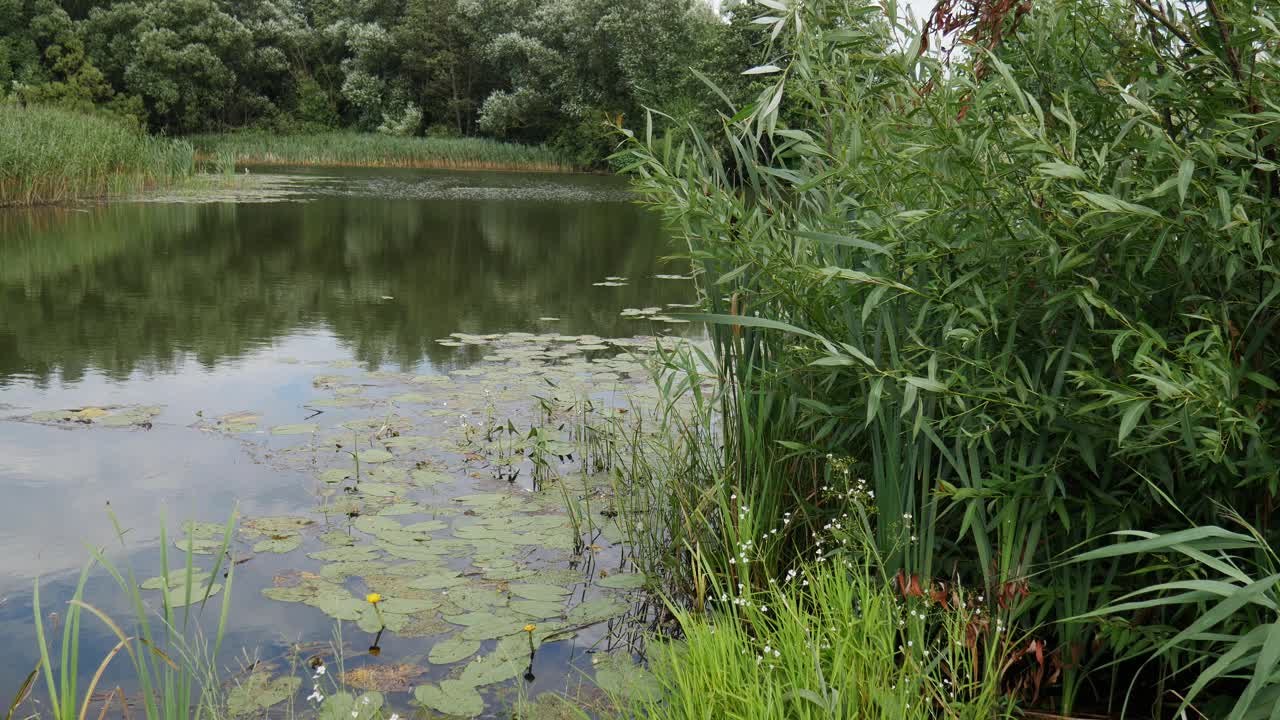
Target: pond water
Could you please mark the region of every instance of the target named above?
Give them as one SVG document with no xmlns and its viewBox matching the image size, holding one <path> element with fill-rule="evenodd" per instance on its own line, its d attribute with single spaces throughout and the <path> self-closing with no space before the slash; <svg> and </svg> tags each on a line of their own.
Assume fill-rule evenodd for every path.
<svg viewBox="0 0 1280 720">
<path fill-rule="evenodd" d="M 642 578 L 627 572 L 622 529 L 610 524 L 608 474 L 591 459 L 586 424 L 610 422 L 652 399 L 643 358 L 657 337 L 688 334 L 664 314 L 694 299 L 682 265 L 660 260 L 671 249 L 661 227 L 616 178 L 415 171 L 264 171 L 230 190 L 115 204 L 0 211 L 0 485 L 5 505 L 0 535 L 0 698 L 6 705 L 36 661 L 31 584 L 40 576 L 43 612 L 64 612 L 89 546 L 102 547 L 145 579 L 160 573 L 160 528 L 167 525 L 169 564 L 178 567 L 189 542 L 197 566 L 210 571 L 218 558 L 221 525 L 237 510 L 242 524 L 230 543 L 236 570 L 231 592 L 213 595 L 198 616 L 207 629 L 229 596 L 231 621 L 220 662 L 244 697 L 282 699 L 297 684 L 294 703 L 314 706 L 308 660 L 335 661 L 328 646 L 341 619 L 344 661 L 352 691 L 383 690 L 387 711 L 426 707 L 463 715 L 494 715 L 519 697 L 551 690 L 578 693 L 589 706 L 593 665 L 629 679 L 633 618 L 643 614 Z M 127 601 L 100 571 L 89 579 L 87 598 L 123 621 Z M 82 653 L 94 667 L 115 640 L 99 622 L 85 618 Z M 132 686 L 126 662 L 112 664 L 101 687 Z M 366 591 L 384 596 L 378 616 L 364 600 Z M 564 512 L 569 501 L 588 522 Z M 127 532 L 120 542 L 110 512 Z M 530 665 L 529 640 L 541 643 Z M 159 591 L 142 594 L 159 607 Z"/>
</svg>

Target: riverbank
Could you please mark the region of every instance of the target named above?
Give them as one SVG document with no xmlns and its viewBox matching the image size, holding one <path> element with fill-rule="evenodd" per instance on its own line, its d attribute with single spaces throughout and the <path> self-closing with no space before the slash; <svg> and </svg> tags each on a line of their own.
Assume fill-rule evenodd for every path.
<svg viewBox="0 0 1280 720">
<path fill-rule="evenodd" d="M 198 135 L 190 138 L 201 160 L 233 158 L 239 164 L 305 166 L 390 167 L 436 169 L 526 171 L 537 172 L 576 172 L 584 169 L 567 157 L 544 146 L 532 146 L 481 138 L 437 138 L 403 137 L 345 131 L 338 131 L 315 134 L 279 135 L 257 131 Z"/>
<path fill-rule="evenodd" d="M 124 122 L 106 117 L 53 108 L 5 105 L 0 115 L 0 207 L 51 204 L 79 198 L 110 196 L 169 184 L 192 175 L 195 168 L 195 151 L 191 144 L 185 141 L 150 136 Z"/>
</svg>

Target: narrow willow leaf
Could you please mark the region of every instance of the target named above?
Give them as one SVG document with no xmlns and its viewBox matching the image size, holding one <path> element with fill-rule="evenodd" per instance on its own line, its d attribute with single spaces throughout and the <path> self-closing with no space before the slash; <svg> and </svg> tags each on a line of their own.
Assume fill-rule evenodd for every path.
<svg viewBox="0 0 1280 720">
<path fill-rule="evenodd" d="M 1058 161 L 1038 164 L 1037 169 L 1041 174 L 1061 179 L 1088 180 L 1087 174 L 1079 167 Z"/>
<path fill-rule="evenodd" d="M 1151 403 L 1151 399 L 1140 399 L 1130 404 L 1123 415 L 1120 424 L 1118 434 L 1118 442 L 1122 443 L 1125 439 L 1135 428 L 1142 415 Z"/>
<path fill-rule="evenodd" d="M 1109 194 L 1079 191 L 1077 195 L 1085 199 L 1095 206 L 1105 211 L 1119 213 L 1136 214 L 1153 218 L 1160 218 L 1161 214 L 1149 207 L 1128 202 Z"/>
<path fill-rule="evenodd" d="M 1185 203 L 1187 193 L 1194 173 L 1195 163 L 1191 157 L 1186 157 L 1181 163 L 1179 169 L 1177 178 L 1179 199 L 1181 203 Z"/>
</svg>

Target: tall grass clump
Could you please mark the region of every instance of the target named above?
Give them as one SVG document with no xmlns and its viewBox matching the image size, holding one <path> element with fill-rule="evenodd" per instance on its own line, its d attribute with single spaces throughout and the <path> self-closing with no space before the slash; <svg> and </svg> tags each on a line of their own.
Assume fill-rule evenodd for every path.
<svg viewBox="0 0 1280 720">
<path fill-rule="evenodd" d="M 650 666 L 658 681 L 657 692 L 617 703 L 630 710 L 627 716 L 663 720 L 695 720 L 732 717 L 786 720 L 842 718 L 905 720 L 1011 717 L 1009 703 L 991 677 L 997 669 L 986 665 L 1008 657 L 988 653 L 986 644 L 966 644 L 965 637 L 976 617 L 970 609 L 943 609 L 903 604 L 890 587 L 871 583 L 866 576 L 829 565 L 806 567 L 789 588 L 768 588 L 725 613 L 708 619 L 680 609 L 676 614 L 685 635 L 679 642 L 649 644 Z"/>
<path fill-rule="evenodd" d="M 820 532 L 814 557 L 800 561 L 783 575 L 757 589 L 743 583 L 721 585 L 713 573 L 709 613 L 673 608 L 684 635 L 680 641 L 650 643 L 648 654 L 658 687 L 619 703 L 634 717 L 667 720 L 731 717 L 794 719 L 814 718 L 917 719 L 1014 717 L 1015 703 L 1000 684 L 1002 673 L 1014 666 L 1036 667 L 1042 680 L 1049 667 L 1038 646 L 1008 632 L 1008 609 L 990 610 L 981 593 L 943 584 L 911 590 L 897 586 L 884 572 L 882 557 L 868 541 L 876 520 L 869 510 L 866 491 L 831 496 L 849 512 Z M 738 563 L 751 563 L 757 554 L 750 546 L 739 551 Z"/>
<path fill-rule="evenodd" d="M 122 121 L 63 109 L 35 106 L 0 105 L 0 206 L 56 203 L 78 198 L 97 197 L 137 191 L 150 186 L 167 184 L 190 175 L 194 170 L 194 149 L 184 141 L 152 137 Z"/>
<path fill-rule="evenodd" d="M 847 470 L 872 492 L 885 573 L 907 588 L 958 580 L 1010 610 L 1010 626 L 1035 634 L 1052 668 L 1040 702 L 1070 713 L 1079 703 L 1117 705 L 1135 672 L 1141 710 L 1161 717 L 1181 704 L 1198 671 L 1225 651 L 1213 634 L 1184 634 L 1196 611 L 1185 604 L 1156 603 L 1123 625 L 1087 615 L 1128 592 L 1173 578 L 1180 572 L 1145 554 L 1079 554 L 1105 533 L 1135 529 L 1158 534 L 1219 522 L 1222 506 L 1238 507 L 1266 545 L 1275 546 L 1280 366 L 1280 202 L 1277 198 L 1280 66 L 1273 62 L 1280 20 L 1272 5 L 1245 2 L 1155 6 L 1142 0 L 1046 0 L 1020 5 L 985 0 L 941 6 L 925 30 L 903 21 L 894 3 L 805 0 L 766 3 L 767 51 L 750 75 L 770 81 L 753 104 L 723 107 L 722 134 L 635 135 L 621 160 L 689 246 L 712 329 L 722 461 L 675 493 L 680 507 L 698 492 L 701 526 L 683 551 L 707 557 L 717 577 L 761 588 L 813 545 L 813 534 L 842 512 L 828 498 Z M 1218 672 L 1200 697 L 1229 697 L 1246 681 Z M 747 541 L 764 552 L 751 564 L 734 560 Z M 1138 662 L 1174 637 L 1179 650 Z M 685 586 L 707 584 L 690 563 Z M 1008 677 L 1006 687 L 1027 688 L 1026 678 Z M 1248 633 L 1248 616 L 1226 614 Z M 912 543 L 895 542 L 909 525 Z"/>
<path fill-rule="evenodd" d="M 572 160 L 544 146 L 532 146 L 481 138 L 404 137 L 382 134 L 350 132 L 332 132 L 298 135 L 278 135 L 257 130 L 225 134 L 192 136 L 192 140 L 202 157 L 234 157 L 236 162 L 245 164 L 389 167 L 542 171 L 553 172 L 572 171 L 578 169 Z"/>
<path fill-rule="evenodd" d="M 190 720 L 225 716 L 221 680 L 215 663 L 227 624 L 234 569 L 227 552 L 234 526 L 234 516 L 226 523 L 211 571 L 206 576 L 193 565 L 196 542 L 189 533 L 182 568 L 169 569 L 168 539 L 162 519 L 160 540 L 162 571 L 160 577 L 160 607 L 151 609 L 142 594 L 142 586 L 131 567 L 117 565 L 101 549 L 93 550 L 93 560 L 83 568 L 61 624 L 61 643 L 50 642 L 57 631 L 43 615 L 39 579 L 34 584 L 33 607 L 40 662 L 13 704 L 13 708 L 42 681 L 47 691 L 47 711 L 38 715 L 56 720 L 85 720 L 91 707 L 101 706 L 98 717 L 104 717 L 111 703 L 116 701 L 128 716 L 130 705 L 148 720 Z M 95 567 L 106 571 L 128 601 L 132 614 L 129 622 L 120 622 L 83 598 L 87 581 Z M 85 611 L 94 616 L 109 629 L 118 642 L 101 658 L 82 656 L 79 637 Z M 98 688 L 107 670 L 118 658 L 130 662 L 138 688 L 137 698 L 125 698 L 121 688 Z M 226 589 L 213 635 L 205 636 L 197 625 L 198 611 L 214 593 Z M 116 523 L 116 532 L 123 545 L 124 530 Z M 81 690 L 78 683 L 87 676 L 89 683 Z"/>
</svg>

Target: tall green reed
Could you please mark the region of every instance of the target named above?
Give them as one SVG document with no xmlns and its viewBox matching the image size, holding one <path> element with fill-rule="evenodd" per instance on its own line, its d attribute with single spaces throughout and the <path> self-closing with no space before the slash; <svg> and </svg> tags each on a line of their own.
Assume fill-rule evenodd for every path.
<svg viewBox="0 0 1280 720">
<path fill-rule="evenodd" d="M 119 566 L 100 548 L 91 549 L 92 560 L 82 569 L 62 625 L 61 642 L 56 654 L 47 637 L 38 581 L 34 582 L 33 607 L 40 660 L 36 671 L 43 676 L 48 693 L 49 715 L 58 720 L 83 720 L 96 700 L 95 692 L 109 665 L 124 651 L 132 665 L 144 717 L 148 720 L 198 720 L 220 707 L 221 687 L 215 662 L 227 625 L 234 568 L 227 552 L 235 522 L 235 514 L 227 521 L 212 569 L 202 587 L 194 563 L 195 542 L 189 531 L 183 566 L 175 576 L 169 566 L 168 535 L 162 513 L 160 538 L 162 587 L 159 611 L 149 609 L 131 565 Z M 85 585 L 95 567 L 104 569 L 124 594 L 132 611 L 131 623 L 122 625 L 102 610 L 84 600 Z M 85 610 L 102 622 L 118 640 L 99 662 L 82 693 L 78 683 L 87 674 L 81 658 L 81 623 Z M 212 638 L 206 638 L 193 622 L 192 605 L 202 608 L 213 592 L 220 573 L 225 577 L 225 592 Z M 110 516 L 123 549 L 125 532 L 113 512 Z M 171 589 L 183 587 L 182 596 L 170 597 Z"/>
<path fill-rule="evenodd" d="M 190 175 L 194 170 L 194 149 L 184 141 L 152 137 L 118 120 L 61 109 L 35 106 L 0 105 L 0 205 L 30 205 L 133 192 L 149 186 L 167 184 Z"/>
</svg>

